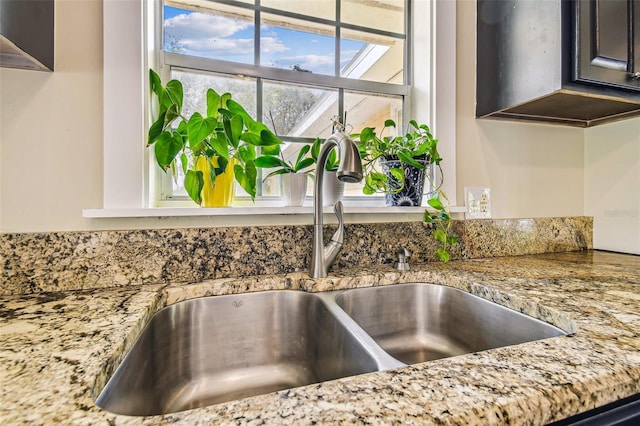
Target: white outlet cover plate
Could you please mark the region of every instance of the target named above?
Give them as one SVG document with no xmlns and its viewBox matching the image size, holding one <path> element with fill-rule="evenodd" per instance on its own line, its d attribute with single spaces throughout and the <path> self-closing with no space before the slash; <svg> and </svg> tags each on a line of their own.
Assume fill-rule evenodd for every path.
<svg viewBox="0 0 640 426">
<path fill-rule="evenodd" d="M 465 187 L 465 202 L 466 208 L 465 219 L 482 219 L 491 218 L 491 189 L 482 187 Z"/>
</svg>

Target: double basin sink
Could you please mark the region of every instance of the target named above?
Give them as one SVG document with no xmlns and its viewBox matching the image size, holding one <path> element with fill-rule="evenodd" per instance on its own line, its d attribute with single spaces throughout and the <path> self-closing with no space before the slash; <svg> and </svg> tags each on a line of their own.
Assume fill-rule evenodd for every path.
<svg viewBox="0 0 640 426">
<path fill-rule="evenodd" d="M 280 290 L 193 299 L 164 308 L 153 317 L 96 400 L 98 406 L 113 413 L 140 416 L 165 414 L 344 377 L 402 367 L 407 365 L 567 334 L 557 327 L 457 289 L 433 284 L 398 284 L 398 285 L 316 293 Z"/>
</svg>

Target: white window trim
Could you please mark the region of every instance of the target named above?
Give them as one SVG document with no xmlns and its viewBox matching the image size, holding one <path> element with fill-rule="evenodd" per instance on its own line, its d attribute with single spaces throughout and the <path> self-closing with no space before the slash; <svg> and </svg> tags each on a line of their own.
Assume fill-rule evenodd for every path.
<svg viewBox="0 0 640 426">
<path fill-rule="evenodd" d="M 144 125 L 146 121 L 145 90 L 146 73 L 141 72 L 146 68 L 146 62 L 143 54 L 144 24 L 143 2 L 135 0 L 103 2 L 103 91 L 104 101 L 103 124 L 103 147 L 104 175 L 103 209 L 134 208 L 144 207 L 144 194 L 149 190 L 145 185 L 145 136 Z"/>
<path fill-rule="evenodd" d="M 88 218 L 109 217 L 132 217 L 175 216 L 226 215 L 244 214 L 237 208 L 220 209 L 184 208 L 151 208 L 149 195 L 150 191 L 148 151 L 144 146 L 147 131 L 149 92 L 147 75 L 153 47 L 147 48 L 147 40 L 152 40 L 158 30 L 148 23 L 145 17 L 154 6 L 153 0 L 104 1 L 103 10 L 104 67 L 103 84 L 104 97 L 103 170 L 103 205 L 101 209 L 84 209 L 83 216 Z M 422 122 L 429 122 L 440 142 L 439 149 L 444 160 L 443 169 L 446 177 L 444 186 L 454 211 L 465 211 L 456 204 L 456 127 L 456 64 L 455 55 L 456 37 L 456 2 L 451 0 L 414 0 L 412 13 L 414 44 L 427 43 L 429 54 L 413 55 L 412 104 L 409 109 L 411 116 Z M 353 212 L 398 213 L 398 208 L 378 208 L 363 206 L 354 208 Z M 426 21 L 436 26 L 435 35 L 423 29 L 420 23 Z M 281 208 L 276 214 L 298 214 L 297 209 Z M 417 102 L 435 92 L 428 104 Z M 257 209 L 255 214 L 263 214 L 264 207 L 242 207 Z M 308 214 L 308 208 L 303 207 L 299 214 Z M 424 207 L 414 207 L 420 212 Z"/>
</svg>

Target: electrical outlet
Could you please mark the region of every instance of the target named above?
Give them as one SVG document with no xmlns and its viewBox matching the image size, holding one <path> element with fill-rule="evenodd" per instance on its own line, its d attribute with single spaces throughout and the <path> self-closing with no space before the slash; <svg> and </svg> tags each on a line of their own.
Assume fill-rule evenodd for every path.
<svg viewBox="0 0 640 426">
<path fill-rule="evenodd" d="M 465 187 L 465 202 L 467 210 L 465 214 L 465 219 L 480 219 L 491 218 L 491 189 L 482 187 Z"/>
</svg>

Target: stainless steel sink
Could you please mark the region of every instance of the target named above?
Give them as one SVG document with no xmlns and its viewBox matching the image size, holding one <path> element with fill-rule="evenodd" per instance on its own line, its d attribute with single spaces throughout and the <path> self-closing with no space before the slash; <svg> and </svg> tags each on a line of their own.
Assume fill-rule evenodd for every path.
<svg viewBox="0 0 640 426">
<path fill-rule="evenodd" d="M 204 298 L 185 301 L 163 309 L 154 316 L 96 401 L 99 407 L 118 414 L 135 415 L 154 415 L 174 412 L 241 398 L 378 370 L 378 364 L 352 333 L 332 314 L 320 298 L 308 293 L 293 291 L 271 291 L 267 292 Z"/>
<path fill-rule="evenodd" d="M 403 284 L 398 285 L 347 290 L 336 295 L 336 303 L 387 352 L 404 363 L 411 364 L 558 336 L 567 334 L 562 330 L 549 324 L 457 289 L 433 284 Z"/>
<path fill-rule="evenodd" d="M 179 303 L 163 309 L 154 316 L 96 400 L 99 407 L 118 414 L 133 415 L 152 415 L 165 414 L 348 376 L 400 367 L 415 363 L 566 334 L 556 327 L 459 290 L 433 284 L 402 284 L 390 286 L 311 294 L 298 291 L 272 291 L 195 299 Z"/>
</svg>

